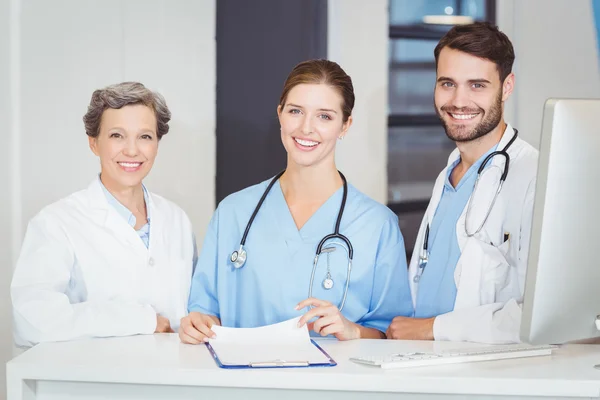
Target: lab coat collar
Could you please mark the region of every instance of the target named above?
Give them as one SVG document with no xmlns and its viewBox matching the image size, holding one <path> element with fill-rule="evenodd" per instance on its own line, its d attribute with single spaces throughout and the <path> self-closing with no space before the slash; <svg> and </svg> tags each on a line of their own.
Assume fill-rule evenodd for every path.
<svg viewBox="0 0 600 400">
<path fill-rule="evenodd" d="M 109 210 L 110 205 L 105 195 L 102 187 L 103 185 L 100 179 L 100 173 L 90 184 L 87 189 L 89 205 L 92 209 Z M 152 194 L 144 187 L 144 192 L 147 203 L 147 207 L 154 209 L 154 203 Z"/>
<path fill-rule="evenodd" d="M 497 146 L 498 151 L 503 149 L 510 141 L 514 135 L 514 131 L 511 125 L 508 122 L 506 128 Z M 449 157 L 446 170 L 454 163 L 460 159 L 460 153 L 457 147 L 452 152 Z M 493 157 L 493 165 L 504 165 L 504 157 Z M 514 143 L 507 149 L 508 154 L 512 156 L 511 152 L 515 152 L 515 145 Z"/>
<path fill-rule="evenodd" d="M 140 248 L 140 250 L 147 250 L 134 229 L 120 216 L 116 210 L 112 209 L 106 197 L 102 188 L 102 184 L 99 175 L 89 185 L 87 191 L 88 203 L 92 211 L 90 217 L 100 224 L 110 229 L 123 240 Z M 156 205 L 151 192 L 147 190 L 147 203 L 148 215 L 152 216 L 150 228 L 150 248 L 152 248 L 154 243 L 162 239 L 162 222 L 160 213 L 156 209 Z"/>
<path fill-rule="evenodd" d="M 116 210 L 120 216 L 126 220 L 130 226 L 135 227 L 137 221 L 133 213 L 126 207 L 104 186 L 100 180 L 101 187 L 105 195 L 110 206 Z M 148 192 L 145 186 L 142 184 L 145 205 L 149 203 Z M 146 206 L 147 215 L 147 219 L 146 223 L 151 223 L 151 207 Z"/>
</svg>

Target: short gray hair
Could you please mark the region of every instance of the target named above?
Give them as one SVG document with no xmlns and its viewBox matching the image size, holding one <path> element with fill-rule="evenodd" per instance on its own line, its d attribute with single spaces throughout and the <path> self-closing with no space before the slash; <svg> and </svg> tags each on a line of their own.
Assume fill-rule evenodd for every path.
<svg viewBox="0 0 600 400">
<path fill-rule="evenodd" d="M 157 121 L 157 134 L 158 140 L 169 131 L 169 127 L 168 123 L 172 117 L 163 96 L 146 88 L 143 84 L 136 82 L 124 82 L 99 89 L 94 91 L 87 111 L 83 118 L 86 134 L 91 137 L 97 137 L 100 132 L 100 124 L 102 115 L 105 110 L 109 108 L 114 109 L 119 109 L 125 106 L 130 105 L 142 104 L 148 107 L 154 111 Z"/>
</svg>

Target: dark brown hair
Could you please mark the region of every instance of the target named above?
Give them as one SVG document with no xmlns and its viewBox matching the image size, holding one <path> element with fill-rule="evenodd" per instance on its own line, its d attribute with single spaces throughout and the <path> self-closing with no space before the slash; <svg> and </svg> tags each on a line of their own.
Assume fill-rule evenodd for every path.
<svg viewBox="0 0 600 400">
<path fill-rule="evenodd" d="M 347 121 L 352 112 L 355 101 L 352 80 L 338 64 L 328 60 L 319 59 L 305 61 L 295 66 L 287 78 L 284 84 L 284 88 L 280 98 L 279 104 L 283 109 L 289 93 L 295 86 L 302 84 L 326 84 L 337 90 L 343 100 L 342 102 L 343 122 Z"/>
<path fill-rule="evenodd" d="M 83 118 L 86 134 L 91 137 L 98 137 L 100 130 L 101 117 L 104 111 L 109 108 L 114 109 L 119 109 L 125 106 L 130 105 L 142 104 L 153 110 L 157 121 L 157 136 L 158 140 L 169 131 L 169 127 L 168 123 L 171 118 L 171 114 L 162 95 L 146 88 L 143 84 L 136 82 L 124 82 L 94 91 L 87 111 Z"/>
<path fill-rule="evenodd" d="M 438 60 L 442 49 L 446 47 L 466 53 L 476 57 L 491 61 L 496 64 L 500 77 L 502 83 L 511 72 L 515 57 L 513 46 L 509 38 L 494 25 L 487 22 L 479 22 L 471 24 L 455 26 L 447 32 L 437 45 L 434 52 L 437 69 Z"/>
</svg>

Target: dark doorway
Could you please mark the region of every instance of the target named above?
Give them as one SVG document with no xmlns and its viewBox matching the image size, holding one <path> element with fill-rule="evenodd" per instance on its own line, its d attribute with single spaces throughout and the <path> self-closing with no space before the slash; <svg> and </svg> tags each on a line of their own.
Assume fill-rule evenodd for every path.
<svg viewBox="0 0 600 400">
<path fill-rule="evenodd" d="M 216 105 L 217 114 L 216 129 L 217 158 L 216 175 L 216 197 L 217 203 L 229 194 L 269 178 L 285 167 L 286 155 L 280 139 L 276 109 L 285 78 L 296 64 L 304 60 L 316 58 L 327 58 L 327 0 L 217 0 L 217 82 Z"/>
</svg>

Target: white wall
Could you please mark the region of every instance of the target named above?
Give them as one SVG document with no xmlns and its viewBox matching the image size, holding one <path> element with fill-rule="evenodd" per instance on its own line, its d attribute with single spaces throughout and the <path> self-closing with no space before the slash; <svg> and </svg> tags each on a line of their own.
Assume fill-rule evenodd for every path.
<svg viewBox="0 0 600 400">
<path fill-rule="evenodd" d="M 387 200 L 387 101 L 388 67 L 388 0 L 328 0 L 328 58 L 338 63 L 352 77 L 356 99 L 355 107 L 353 113 L 354 122 L 343 142 L 337 144 L 337 164 L 339 169 L 345 173 L 351 183 L 367 195 L 385 204 Z"/>
<path fill-rule="evenodd" d="M 188 213 L 201 239 L 214 207 L 215 145 L 215 0 L 193 1 L 143 0 L 83 2 L 68 0 L 47 1 L 41 0 L 23 0 L 21 23 L 21 136 L 22 158 L 19 172 L 22 184 L 23 223 L 33 216 L 41 207 L 78 189 L 86 187 L 98 170 L 98 162 L 87 147 L 87 138 L 84 132 L 82 118 L 94 89 L 125 80 L 137 80 L 164 95 L 173 115 L 170 132 L 161 142 L 158 159 L 147 183 L 150 189 L 180 204 Z"/>
<path fill-rule="evenodd" d="M 498 0 L 497 4 L 498 26 L 509 36 L 515 47 L 516 55 L 515 71 L 516 79 L 516 89 L 510 101 L 508 118 L 520 132 L 521 136 L 538 148 L 544 102 L 548 97 L 600 98 L 600 70 L 591 0 Z"/>
<path fill-rule="evenodd" d="M 150 189 L 182 205 L 191 219 L 200 244 L 215 205 L 215 120 L 216 48 L 215 44 L 216 0 L 114 0 L 92 1 L 57 0 L 0 0 L 0 128 L 3 144 L 0 148 L 0 187 L 17 189 L 0 197 L 0 321 L 0 380 L 4 385 L 4 364 L 11 349 L 8 287 L 12 270 L 28 220 L 44 206 L 88 185 L 99 170 L 98 162 L 88 148 L 82 120 L 93 90 L 125 80 L 137 80 L 164 95 L 173 115 L 169 134 L 161 141 L 158 159 L 146 183 Z M 10 18 L 11 9 L 21 11 Z M 19 150 L 9 158 L 10 149 Z M 11 60 L 10 53 L 21 55 Z M 0 399 L 5 389 L 0 384 Z M 10 26 L 17 27 L 9 34 Z"/>
<path fill-rule="evenodd" d="M 9 345 L 11 337 L 10 301 L 8 291 L 11 273 L 11 259 L 12 255 L 11 236 L 11 207 L 10 174 L 10 150 L 12 145 L 11 134 L 11 106 L 10 77 L 9 73 L 10 67 L 10 61 L 8 56 L 10 51 L 10 17 L 10 0 L 0 0 L 0 130 L 1 134 L 0 157 L 0 193 L 0 399 L 5 398 L 5 362 L 9 359 L 13 348 Z"/>
</svg>

